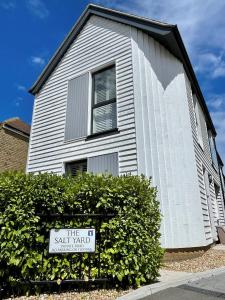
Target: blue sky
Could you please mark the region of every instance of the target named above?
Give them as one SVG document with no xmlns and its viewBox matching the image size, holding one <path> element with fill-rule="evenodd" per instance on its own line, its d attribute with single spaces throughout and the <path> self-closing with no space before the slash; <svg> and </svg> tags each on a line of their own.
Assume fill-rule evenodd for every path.
<svg viewBox="0 0 225 300">
<path fill-rule="evenodd" d="M 86 6 L 91 1 L 79 0 L 0 0 L 0 21 L 1 45 L 0 49 L 1 63 L 0 67 L 1 85 L 1 100 L 0 121 L 17 115 L 26 122 L 31 122 L 33 102 L 33 96 L 26 91 L 33 83 Z M 218 149 L 225 162 L 225 33 L 225 0 L 163 0 L 159 1 L 151 0 L 127 0 L 122 1 L 116 0 L 112 1 L 106 0 L 99 1 L 95 0 L 95 3 L 156 19 L 178 25 L 193 65 L 203 93 L 208 105 L 213 120 L 218 133 L 217 140 Z"/>
</svg>

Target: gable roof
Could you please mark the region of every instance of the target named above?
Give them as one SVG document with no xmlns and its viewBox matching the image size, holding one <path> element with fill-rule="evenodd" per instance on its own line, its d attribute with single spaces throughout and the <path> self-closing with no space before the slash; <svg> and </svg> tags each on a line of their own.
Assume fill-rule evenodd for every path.
<svg viewBox="0 0 225 300">
<path fill-rule="evenodd" d="M 210 127 L 215 136 L 216 132 L 203 96 L 189 58 L 180 34 L 177 25 L 173 25 L 142 17 L 107 8 L 93 4 L 89 4 L 64 40 L 40 75 L 37 80 L 30 89 L 29 92 L 34 95 L 38 93 L 42 87 L 62 58 L 74 40 L 80 32 L 90 17 L 94 15 L 106 18 L 118 22 L 135 27 L 144 31 L 163 45 L 175 56 L 183 63 L 187 75 L 191 83 L 193 91 L 197 95 L 206 117 L 208 126 Z"/>
<path fill-rule="evenodd" d="M 7 127 L 6 128 L 15 130 L 28 136 L 30 136 L 30 125 L 22 121 L 20 118 L 16 117 L 15 118 L 11 118 L 4 121 L 0 123 L 3 127 Z"/>
</svg>

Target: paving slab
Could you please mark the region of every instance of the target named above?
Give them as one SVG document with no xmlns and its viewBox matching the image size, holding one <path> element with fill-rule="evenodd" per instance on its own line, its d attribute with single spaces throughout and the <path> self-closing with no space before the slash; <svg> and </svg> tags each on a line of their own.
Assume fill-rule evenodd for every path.
<svg viewBox="0 0 225 300">
<path fill-rule="evenodd" d="M 192 273 L 172 271 L 162 270 L 161 275 L 158 282 L 148 285 L 142 287 L 136 290 L 121 297 L 117 298 L 117 300 L 142 300 L 149 296 L 153 295 L 164 290 L 168 290 L 169 288 L 174 287 L 186 285 L 192 286 L 192 291 L 189 286 L 189 291 L 200 294 L 197 298 L 191 298 L 194 299 L 209 299 L 211 298 L 206 298 L 206 294 L 210 292 L 205 288 L 207 285 L 207 281 L 202 283 L 202 287 L 199 282 L 196 287 L 196 283 L 202 279 L 205 279 L 214 277 L 220 278 L 222 280 L 214 280 L 221 283 L 216 284 L 211 283 L 213 293 L 214 290 L 214 294 L 210 297 L 216 297 L 216 292 L 223 294 L 222 287 L 223 283 L 225 286 L 225 267 L 215 269 L 197 273 Z M 205 293 L 201 293 L 195 289 L 198 288 L 205 291 Z M 185 291 L 184 294 L 188 294 L 184 288 Z M 213 290 L 213 286 L 217 287 Z M 156 298 L 148 298 L 151 299 L 158 299 Z M 190 299 L 188 298 L 180 298 L 183 299 Z M 204 296 L 205 297 L 201 298 L 203 294 Z M 220 296 L 223 298 L 223 295 Z"/>
<path fill-rule="evenodd" d="M 200 279 L 197 280 L 188 284 L 188 286 L 193 287 L 197 289 L 201 289 L 213 291 L 224 294 L 225 296 L 225 273 L 221 273 L 223 274 L 216 275 L 212 275 L 211 277 Z"/>
<path fill-rule="evenodd" d="M 160 272 L 159 282 L 170 282 L 176 280 L 192 277 L 191 276 L 194 274 L 190 272 L 174 271 L 170 270 L 161 269 Z"/>
<path fill-rule="evenodd" d="M 142 300 L 218 300 L 218 295 L 214 295 L 210 293 L 209 294 L 197 292 L 198 291 L 186 290 L 182 288 L 176 287 L 174 288 L 170 288 L 157 293 L 153 295 L 145 296 L 147 297 L 142 298 Z"/>
<path fill-rule="evenodd" d="M 188 279 L 192 279 L 193 273 L 183 272 L 172 271 L 168 270 L 162 270 L 164 269 L 160 270 L 160 274 L 159 281 L 155 283 L 148 285 L 142 287 L 138 289 L 120 297 L 116 300 L 136 300 L 141 299 L 147 295 L 151 295 L 157 292 L 172 286 L 186 283 Z"/>
</svg>

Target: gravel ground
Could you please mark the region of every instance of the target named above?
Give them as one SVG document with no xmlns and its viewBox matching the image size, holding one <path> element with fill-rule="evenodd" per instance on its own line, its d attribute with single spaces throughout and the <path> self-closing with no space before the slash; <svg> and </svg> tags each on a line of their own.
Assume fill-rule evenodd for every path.
<svg viewBox="0 0 225 300">
<path fill-rule="evenodd" d="M 165 263 L 163 268 L 169 270 L 179 271 L 190 272 L 200 272 L 225 266 L 225 250 L 220 250 L 210 249 L 207 251 L 201 256 L 197 258 L 185 260 L 177 262 L 169 262 Z"/>
<path fill-rule="evenodd" d="M 81 293 L 75 292 L 56 294 L 49 295 L 45 294 L 38 296 L 30 296 L 26 297 L 26 296 L 11 298 L 6 299 L 9 300 L 112 300 L 127 293 L 131 291 L 131 290 L 124 291 L 110 290 L 94 290 L 96 291 L 84 292 L 79 292 Z"/>
</svg>

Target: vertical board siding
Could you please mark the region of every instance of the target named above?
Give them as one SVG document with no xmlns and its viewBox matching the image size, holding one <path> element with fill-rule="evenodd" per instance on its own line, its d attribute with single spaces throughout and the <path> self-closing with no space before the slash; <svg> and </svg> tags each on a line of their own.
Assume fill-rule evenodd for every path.
<svg viewBox="0 0 225 300">
<path fill-rule="evenodd" d="M 66 127 L 63 120 L 61 123 L 63 128 L 65 125 L 65 140 L 69 140 L 87 136 L 88 130 L 88 112 L 89 88 L 88 90 L 89 84 L 89 74 L 87 73 L 83 75 L 73 79 L 68 82 L 68 94 L 67 98 L 66 121 Z M 48 128 L 55 128 L 55 125 L 49 125 Z"/>
<path fill-rule="evenodd" d="M 184 72 L 182 64 L 162 46 L 148 35 L 137 29 L 132 29 L 132 47 L 133 51 L 135 106 L 138 172 L 152 177 L 153 184 L 157 186 L 161 209 L 163 215 L 161 228 L 162 236 L 161 240 L 163 247 L 170 248 L 176 248 L 200 246 L 206 244 L 197 178 L 197 170 L 195 164 L 195 159 L 185 84 Z"/>
<path fill-rule="evenodd" d="M 93 157 L 88 158 L 88 170 L 89 172 L 98 173 L 108 173 L 116 176 L 120 175 L 117 173 L 119 172 L 118 167 L 118 155 L 117 153 L 113 153 L 111 154 L 107 154 L 99 156 Z"/>
<path fill-rule="evenodd" d="M 203 150 L 198 142 L 198 139 L 196 129 L 194 111 L 191 85 L 186 75 L 185 79 L 189 105 L 189 111 L 192 129 L 192 134 L 195 150 L 195 158 L 197 167 L 201 201 L 204 224 L 205 234 L 208 244 L 212 242 L 212 232 L 210 224 L 209 210 L 207 202 L 207 198 L 203 175 L 203 166 L 204 166 L 208 174 L 212 174 L 213 180 L 210 186 L 210 199 L 212 206 L 215 227 L 217 224 L 217 220 L 220 219 L 222 224 L 225 224 L 224 217 L 224 204 L 222 200 L 221 193 L 220 180 L 219 175 L 212 165 L 212 161 L 210 151 L 206 122 L 204 114 L 200 106 L 199 107 L 199 112 L 202 131 L 203 145 Z M 214 184 L 215 182 L 220 188 L 220 198 L 216 199 Z"/>
<path fill-rule="evenodd" d="M 218 175 L 212 166 L 207 135 L 203 136 L 204 154 L 197 141 L 190 83 L 186 77 L 181 63 L 160 44 L 143 32 L 134 28 L 96 16 L 92 16 L 55 69 L 35 98 L 27 172 L 51 172 L 59 174 L 64 173 L 64 163 L 87 158 L 90 163 L 90 170 L 96 170 L 103 167 L 109 157 L 114 157 L 115 153 L 118 161 L 118 174 L 144 174 L 153 178 L 153 184 L 157 186 L 163 219 L 161 230 L 162 234 L 162 246 L 167 248 L 203 246 L 212 243 L 212 237 L 203 175 L 202 164 L 213 177 L 213 181 L 209 188 L 216 222 L 218 218 L 224 219 L 224 208 L 221 196 L 216 199 L 214 187 L 214 182 L 219 185 Z M 66 139 L 70 139 L 73 135 L 71 122 L 65 126 L 67 117 L 72 119 L 73 113 L 67 109 L 68 83 L 80 76 L 84 76 L 89 72 L 112 62 L 116 62 L 117 100 L 117 120 L 119 133 L 113 135 L 90 139 L 83 138 L 65 141 L 65 131 Z M 79 125 L 79 135 L 90 128 L 88 121 L 91 116 L 87 114 Z M 204 126 L 204 114 L 200 119 Z M 105 160 L 98 162 L 103 156 Z M 89 128 L 84 126 L 85 121 Z"/>
<path fill-rule="evenodd" d="M 135 132 L 134 109 L 133 77 L 132 66 L 132 56 L 130 32 L 131 27 L 96 16 L 92 16 L 86 24 L 79 35 L 68 50 L 35 99 L 35 109 L 33 114 L 32 127 L 32 136 L 31 140 L 27 171 L 30 172 L 54 172 L 60 174 L 64 173 L 64 163 L 66 162 L 118 152 L 119 174 L 127 174 L 125 173 L 137 174 L 136 136 Z M 117 96 L 118 134 L 101 137 L 89 140 L 82 138 L 65 142 L 65 124 L 68 116 L 70 120 L 70 126 L 66 127 L 66 139 L 72 138 L 74 133 L 72 129 L 75 124 L 72 125 L 72 121 L 76 122 L 71 116 L 77 113 L 67 108 L 67 92 L 68 82 L 73 82 L 73 78 L 81 76 L 86 76 L 87 73 L 112 62 L 116 63 Z M 79 121 L 79 135 L 83 134 L 86 129 L 84 124 L 87 119 L 87 114 L 82 121 Z M 74 89 L 73 94 L 79 93 Z"/>
</svg>

